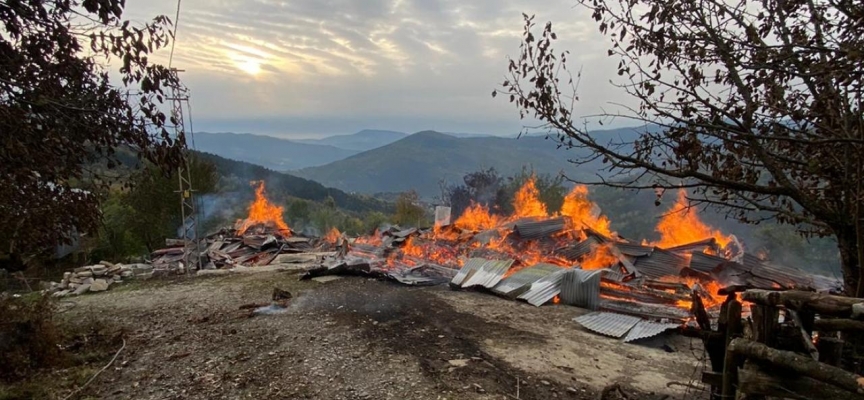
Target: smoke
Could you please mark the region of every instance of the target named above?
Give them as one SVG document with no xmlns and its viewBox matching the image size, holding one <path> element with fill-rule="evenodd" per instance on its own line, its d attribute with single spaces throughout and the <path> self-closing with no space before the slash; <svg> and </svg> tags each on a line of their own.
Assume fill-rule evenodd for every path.
<svg viewBox="0 0 864 400">
<path fill-rule="evenodd" d="M 230 192 L 214 193 L 199 195 L 195 197 L 197 214 L 198 234 L 205 237 L 209 232 L 208 231 L 220 228 L 224 226 L 232 226 L 238 215 L 244 213 L 252 197 L 249 193 L 237 192 Z M 177 238 L 183 238 L 189 223 L 178 225 L 177 232 Z M 191 229 L 188 239 L 194 239 L 194 229 Z"/>
</svg>

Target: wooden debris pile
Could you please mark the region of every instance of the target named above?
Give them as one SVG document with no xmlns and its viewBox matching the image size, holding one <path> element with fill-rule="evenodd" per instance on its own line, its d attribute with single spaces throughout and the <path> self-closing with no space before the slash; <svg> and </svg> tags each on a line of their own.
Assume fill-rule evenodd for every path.
<svg viewBox="0 0 864 400">
<path fill-rule="evenodd" d="M 862 376 L 861 339 L 864 333 L 864 299 L 801 291 L 777 291 L 731 287 L 724 290 L 728 297 L 722 306 L 718 329 L 710 330 L 706 316 L 698 318 L 704 330 L 695 335 L 702 338 L 711 361 L 712 371 L 703 373 L 702 381 L 712 386 L 712 398 L 737 398 L 742 395 L 747 398 L 763 398 L 767 396 L 782 398 L 864 399 L 864 380 Z M 751 318 L 742 318 L 743 306 L 750 306 Z"/>
<path fill-rule="evenodd" d="M 333 244 L 321 238 L 307 237 L 282 232 L 262 226 L 248 229 L 241 235 L 234 229 L 225 228 L 202 239 L 197 249 L 193 246 L 186 246 L 184 241 L 170 239 L 166 248 L 154 251 L 151 255 L 151 263 L 156 271 L 165 271 L 169 273 L 184 273 L 189 266 L 183 264 L 186 259 L 195 265 L 199 262 L 203 270 L 229 269 L 239 266 L 252 267 L 283 263 L 307 263 L 319 261 L 317 257 L 310 254 L 330 249 Z"/>
</svg>

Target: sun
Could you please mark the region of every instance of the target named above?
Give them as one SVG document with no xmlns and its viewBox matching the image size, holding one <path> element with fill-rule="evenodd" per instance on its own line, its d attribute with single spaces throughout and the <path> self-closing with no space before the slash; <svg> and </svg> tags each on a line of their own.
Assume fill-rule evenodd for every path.
<svg viewBox="0 0 864 400">
<path fill-rule="evenodd" d="M 236 65 L 239 69 L 249 74 L 250 75 L 254 76 L 258 75 L 261 71 L 261 64 L 258 60 L 248 59 L 246 60 L 237 62 Z"/>
</svg>

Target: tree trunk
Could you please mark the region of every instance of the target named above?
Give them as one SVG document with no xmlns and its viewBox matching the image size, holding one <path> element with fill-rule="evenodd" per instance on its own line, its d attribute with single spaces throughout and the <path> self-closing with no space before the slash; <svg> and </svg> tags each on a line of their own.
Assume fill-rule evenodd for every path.
<svg viewBox="0 0 864 400">
<path fill-rule="evenodd" d="M 859 261 L 858 240 L 854 223 L 850 225 L 833 229 L 837 240 L 841 258 L 841 264 L 844 282 L 844 288 L 847 295 L 855 297 L 863 297 L 864 293 L 858 293 L 858 283 L 861 276 L 861 267 Z"/>
</svg>

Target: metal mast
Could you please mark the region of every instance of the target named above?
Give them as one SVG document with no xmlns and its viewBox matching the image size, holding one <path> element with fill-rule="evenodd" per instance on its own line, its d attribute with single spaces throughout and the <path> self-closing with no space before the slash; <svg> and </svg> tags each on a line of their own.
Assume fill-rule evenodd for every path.
<svg viewBox="0 0 864 400">
<path fill-rule="evenodd" d="M 188 152 L 184 152 L 184 159 L 178 170 L 178 177 L 180 200 L 182 223 L 180 230 L 185 249 L 183 262 L 187 272 L 201 269 L 200 250 L 200 242 L 198 228 L 198 217 L 191 173 L 191 166 Z M 176 85 L 171 87 L 171 98 L 172 104 L 171 117 L 175 132 L 175 138 L 187 133 L 185 126 L 184 106 L 188 106 L 189 95 L 187 89 L 179 83 L 179 76 Z M 187 143 L 192 143 L 192 132 L 188 132 Z M 176 75 L 183 70 L 172 69 Z"/>
</svg>

